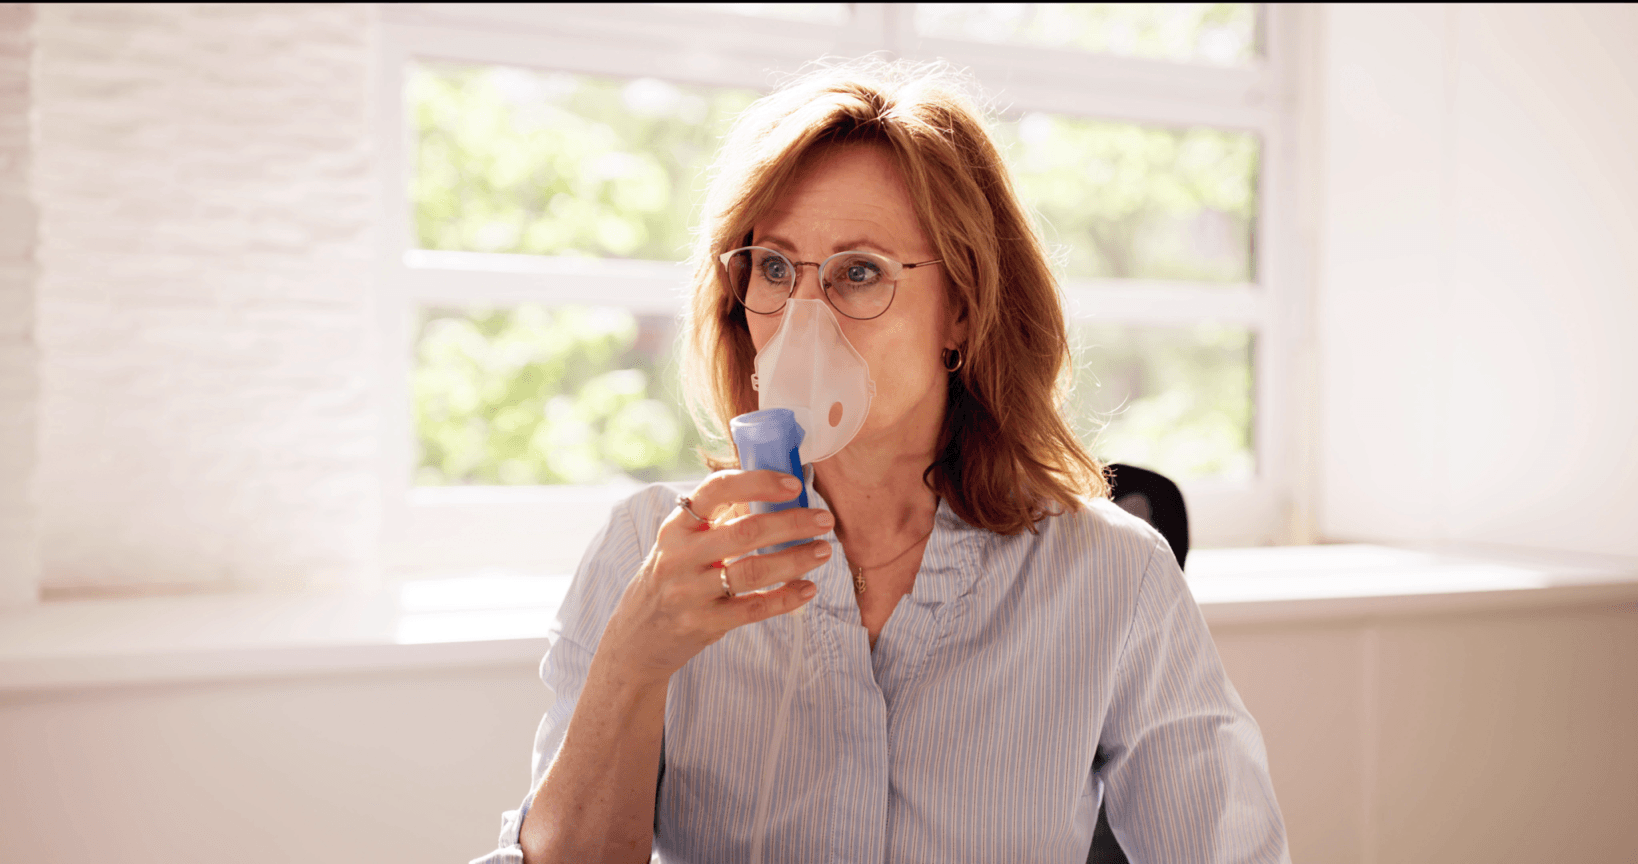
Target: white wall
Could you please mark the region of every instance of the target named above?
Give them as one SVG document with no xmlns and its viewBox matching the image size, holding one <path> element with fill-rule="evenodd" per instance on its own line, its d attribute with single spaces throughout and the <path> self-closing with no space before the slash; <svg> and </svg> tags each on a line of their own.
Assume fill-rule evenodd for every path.
<svg viewBox="0 0 1638 864">
<path fill-rule="evenodd" d="M 121 861 L 130 864 L 182 864 L 229 861 L 245 864 L 460 863 L 494 848 L 502 810 L 515 808 L 528 788 L 532 737 L 549 697 L 531 666 L 302 678 L 268 681 L 112 688 L 67 694 L 0 697 L 0 860 L 11 862 Z"/>
<path fill-rule="evenodd" d="M 1323 173 L 1317 301 L 1321 377 L 1319 527 L 1328 537 L 1390 541 L 1456 541 L 1638 555 L 1638 253 L 1638 15 L 1638 6 L 1328 6 L 1321 46 Z"/>
<path fill-rule="evenodd" d="M 44 588 L 61 594 L 102 587 L 276 585 L 342 582 L 371 572 L 376 549 L 377 480 L 371 294 L 374 210 L 368 108 L 374 10 L 367 6 L 40 5 L 34 9 L 32 87 L 34 117 L 33 191 L 38 210 L 38 276 L 34 292 L 39 350 L 38 505 Z"/>
<path fill-rule="evenodd" d="M 1279 626 L 1213 626 L 1213 635 L 1233 681 L 1264 733 L 1274 785 L 1287 823 L 1293 861 L 1302 864 L 1532 864 L 1553 861 L 1619 863 L 1638 860 L 1638 837 L 1631 829 L 1638 800 L 1638 676 L 1638 617 L 1629 610 L 1565 609 L 1529 613 L 1330 621 Z"/>
</svg>

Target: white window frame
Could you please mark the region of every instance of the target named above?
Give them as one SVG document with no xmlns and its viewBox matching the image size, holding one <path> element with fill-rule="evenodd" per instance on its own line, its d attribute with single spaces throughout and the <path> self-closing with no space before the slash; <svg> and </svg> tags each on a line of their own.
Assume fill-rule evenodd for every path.
<svg viewBox="0 0 1638 864">
<path fill-rule="evenodd" d="M 943 58 L 967 70 L 1009 111 L 1037 111 L 1174 126 L 1205 125 L 1257 133 L 1262 144 L 1253 284 L 1233 285 L 1104 279 L 1068 281 L 1063 285 L 1071 318 L 1107 324 L 1184 325 L 1206 321 L 1247 326 L 1254 331 L 1255 476 L 1245 481 L 1183 480 L 1195 546 L 1245 545 L 1301 541 L 1300 418 L 1293 395 L 1309 310 L 1293 221 L 1296 200 L 1294 38 L 1301 10 L 1274 4 L 1261 6 L 1264 59 L 1246 68 L 1216 68 L 1054 50 L 926 38 L 914 34 L 911 4 L 854 4 L 848 25 L 801 23 L 661 6 L 427 4 L 383 7 L 377 81 L 381 224 L 377 278 L 380 335 L 383 567 L 390 576 L 404 577 L 503 567 L 554 573 L 572 572 L 586 542 L 607 519 L 608 507 L 633 487 L 411 487 L 414 433 L 409 388 L 412 319 L 422 304 L 580 303 L 623 306 L 642 313 L 676 314 L 687 272 L 676 264 L 415 250 L 407 191 L 413 142 L 404 113 L 405 68 L 418 58 L 523 66 L 616 77 L 652 77 L 697 84 L 768 90 L 776 76 L 821 55 L 853 56 L 871 51 L 917 59 Z"/>
</svg>

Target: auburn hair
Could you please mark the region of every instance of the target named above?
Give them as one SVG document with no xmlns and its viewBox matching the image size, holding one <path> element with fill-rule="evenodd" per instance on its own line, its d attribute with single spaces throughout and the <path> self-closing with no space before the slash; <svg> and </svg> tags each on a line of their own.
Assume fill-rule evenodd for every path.
<svg viewBox="0 0 1638 864">
<path fill-rule="evenodd" d="M 751 381 L 755 352 L 742 305 L 734 297 L 717 256 L 745 244 L 750 232 L 821 149 L 844 143 L 883 146 L 903 176 L 923 228 L 944 266 L 949 319 L 969 322 L 960 367 L 949 375 L 947 408 L 933 462 L 923 479 L 967 523 L 1005 535 L 1032 530 L 1043 517 L 1080 508 L 1082 496 L 1103 496 L 1109 491 L 1101 467 L 1080 443 L 1057 408 L 1069 377 L 1069 347 L 1061 298 L 1042 243 L 1016 197 L 1007 169 L 964 80 L 941 64 L 920 65 L 867 59 L 813 70 L 754 103 L 736 121 L 713 168 L 692 262 L 690 294 L 684 313 L 684 387 L 691 411 L 706 440 L 722 443 L 723 453 L 704 453 L 711 468 L 738 467 L 724 432 L 731 417 L 758 409 Z"/>
</svg>

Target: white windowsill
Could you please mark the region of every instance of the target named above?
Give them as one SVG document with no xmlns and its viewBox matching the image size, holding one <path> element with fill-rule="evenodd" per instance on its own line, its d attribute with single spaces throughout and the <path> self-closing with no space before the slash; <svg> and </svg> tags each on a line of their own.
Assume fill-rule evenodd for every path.
<svg viewBox="0 0 1638 864">
<path fill-rule="evenodd" d="M 496 572 L 462 578 L 418 581 L 373 594 L 226 595 L 56 602 L 0 612 L 0 694 L 88 689 L 108 686 L 536 663 L 546 648 L 548 631 L 570 579 Z M 1199 550 L 1189 555 L 1188 580 L 1208 622 L 1217 626 L 1638 603 L 1638 561 L 1580 555 L 1484 551 L 1428 551 L 1365 545 Z"/>
</svg>

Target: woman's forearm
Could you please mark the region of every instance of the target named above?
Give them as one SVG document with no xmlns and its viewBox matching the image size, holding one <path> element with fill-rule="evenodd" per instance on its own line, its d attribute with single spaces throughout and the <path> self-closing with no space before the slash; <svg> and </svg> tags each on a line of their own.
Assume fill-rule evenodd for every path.
<svg viewBox="0 0 1638 864">
<path fill-rule="evenodd" d="M 651 851 L 666 691 L 666 681 L 638 680 L 622 674 L 606 656 L 596 657 L 559 751 L 539 787 L 519 835 L 527 864 L 564 861 L 649 861 Z"/>
</svg>

